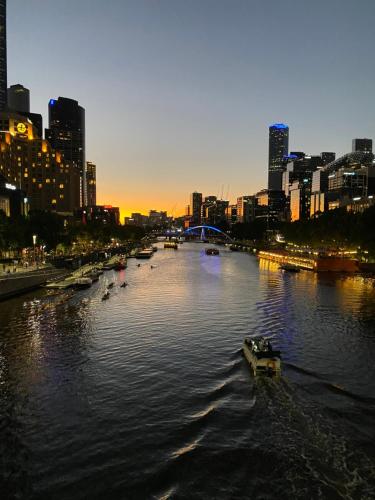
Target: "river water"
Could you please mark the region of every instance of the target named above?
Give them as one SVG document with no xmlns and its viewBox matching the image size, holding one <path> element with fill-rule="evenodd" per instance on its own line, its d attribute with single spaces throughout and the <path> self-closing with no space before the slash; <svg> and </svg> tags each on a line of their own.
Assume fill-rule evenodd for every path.
<svg viewBox="0 0 375 500">
<path fill-rule="evenodd" d="M 277 265 L 220 247 L 220 256 L 205 256 L 203 244 L 185 243 L 177 251 L 160 248 L 150 262 L 130 259 L 127 271 L 105 273 L 91 289 L 74 293 L 40 291 L 0 304 L 0 498 L 63 499 L 308 499 L 322 498 L 371 499 L 375 497 L 375 288 L 372 278 L 319 275 L 307 271 L 292 275 L 279 271 Z M 281 379 L 253 378 L 240 349 L 246 334 L 265 334 L 282 353 L 283 370 Z M 100 300 L 107 283 L 116 282 L 108 302 Z M 128 288 L 117 286 L 126 279 Z"/>
</svg>

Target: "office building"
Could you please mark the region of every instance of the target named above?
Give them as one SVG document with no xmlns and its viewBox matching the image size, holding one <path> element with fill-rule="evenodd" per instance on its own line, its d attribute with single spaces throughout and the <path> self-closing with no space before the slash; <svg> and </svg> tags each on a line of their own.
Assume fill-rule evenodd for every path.
<svg viewBox="0 0 375 500">
<path fill-rule="evenodd" d="M 227 220 L 227 210 L 230 202 L 223 200 L 218 200 L 216 196 L 208 196 L 204 198 L 201 209 L 201 223 L 203 224 L 216 226 L 215 225 L 225 224 Z"/>
<path fill-rule="evenodd" d="M 336 157 L 336 153 L 332 152 L 323 152 L 320 154 L 321 158 L 321 166 L 325 166 L 334 161 L 335 161 Z"/>
<path fill-rule="evenodd" d="M 49 128 L 45 130 L 45 137 L 51 144 L 54 149 L 62 152 L 66 161 L 71 164 L 75 164 L 80 177 L 80 206 L 87 206 L 86 176 L 85 149 L 85 110 L 79 105 L 77 101 L 69 98 L 60 97 L 49 101 Z"/>
<path fill-rule="evenodd" d="M 30 112 L 30 91 L 21 84 L 17 84 L 13 85 L 7 89 L 8 105 L 8 110 L 12 112 L 16 112 L 29 119 L 37 130 L 37 134 L 39 138 L 43 138 L 43 119 L 41 114 L 33 113 Z"/>
<path fill-rule="evenodd" d="M 277 123 L 269 126 L 269 150 L 268 173 L 268 190 L 281 190 L 282 180 L 282 173 L 284 170 L 284 166 L 283 162 L 285 157 L 288 155 L 289 141 L 289 129 L 287 125 L 281 123 Z"/>
<path fill-rule="evenodd" d="M 75 210 L 75 217 L 84 223 L 97 223 L 105 225 L 120 225 L 120 212 L 119 207 L 114 207 L 111 205 L 97 205 L 93 206 L 81 207 Z"/>
<path fill-rule="evenodd" d="M 193 192 L 190 197 L 190 207 L 189 212 L 190 210 L 189 216 L 191 217 L 190 221 L 192 225 L 199 225 L 201 224 L 201 220 L 202 198 L 202 193 L 194 192 Z"/>
<path fill-rule="evenodd" d="M 7 90 L 7 94 L 8 108 L 17 112 L 22 113 L 24 112 L 29 113 L 30 111 L 30 91 L 21 84 L 16 84 L 10 86 Z"/>
<path fill-rule="evenodd" d="M 0 0 L 0 112 L 5 110 L 7 105 L 7 41 L 6 37 L 7 35 L 6 24 L 6 0 Z"/>
<path fill-rule="evenodd" d="M 237 223 L 238 222 L 237 217 L 237 204 L 233 204 L 228 206 L 226 214 L 227 216 L 227 222 L 229 226 L 233 226 L 232 225 Z"/>
<path fill-rule="evenodd" d="M 252 196 L 248 195 L 249 196 L 242 196 L 237 198 L 237 206 L 236 204 L 237 209 L 236 214 L 237 212 L 237 222 L 242 223 L 247 223 L 255 219 L 255 215 L 257 203 L 257 199 L 256 196 Z"/>
<path fill-rule="evenodd" d="M 86 162 L 86 182 L 87 202 L 88 206 L 95 206 L 96 204 L 96 165 L 90 162 Z"/>
<path fill-rule="evenodd" d="M 47 210 L 69 215 L 73 215 L 73 209 L 79 201 L 79 176 L 74 165 L 66 162 L 61 154 L 53 149 L 48 141 L 39 138 L 36 130 L 32 123 L 24 117 L 15 113 L 6 112 L 0 114 L 0 173 L 6 178 L 8 183 L 25 192 L 29 202 L 30 210 Z"/>
<path fill-rule="evenodd" d="M 133 213 L 132 212 L 131 217 L 125 217 L 125 225 L 131 225 L 140 227 L 144 227 L 148 225 L 148 216 L 144 215 L 140 213 Z"/>
<path fill-rule="evenodd" d="M 372 139 L 362 138 L 357 138 L 352 140 L 352 152 L 357 152 L 359 151 L 367 153 L 372 153 Z"/>
</svg>

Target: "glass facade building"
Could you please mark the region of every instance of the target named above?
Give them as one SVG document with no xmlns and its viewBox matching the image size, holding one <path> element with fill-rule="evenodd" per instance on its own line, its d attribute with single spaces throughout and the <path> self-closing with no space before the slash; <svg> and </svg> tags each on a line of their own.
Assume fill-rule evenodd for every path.
<svg viewBox="0 0 375 500">
<path fill-rule="evenodd" d="M 284 158 L 288 155 L 289 141 L 289 127 L 286 125 L 281 123 L 277 123 L 269 126 L 269 151 L 268 174 L 268 190 L 281 190 L 282 178 L 282 173 L 284 170 Z"/>
</svg>

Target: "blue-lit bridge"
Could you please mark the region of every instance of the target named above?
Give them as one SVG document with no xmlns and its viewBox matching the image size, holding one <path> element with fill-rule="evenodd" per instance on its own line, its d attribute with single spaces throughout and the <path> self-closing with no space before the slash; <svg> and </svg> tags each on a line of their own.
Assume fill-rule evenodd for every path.
<svg viewBox="0 0 375 500">
<path fill-rule="evenodd" d="M 191 227 L 187 229 L 168 229 L 155 231 L 151 234 L 154 236 L 164 236 L 167 238 L 173 238 L 195 236 L 195 238 L 203 241 L 211 238 L 216 237 L 222 238 L 228 241 L 232 241 L 232 238 L 228 234 L 216 227 L 207 225 L 196 225 L 198 226 Z M 148 238 L 151 235 L 147 235 Z"/>
</svg>

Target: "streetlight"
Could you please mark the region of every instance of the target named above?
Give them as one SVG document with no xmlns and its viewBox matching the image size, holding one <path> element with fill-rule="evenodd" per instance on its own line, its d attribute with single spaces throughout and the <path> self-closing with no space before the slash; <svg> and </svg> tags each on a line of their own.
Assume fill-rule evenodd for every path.
<svg viewBox="0 0 375 500">
<path fill-rule="evenodd" d="M 37 239 L 37 235 L 35 234 L 32 236 L 33 240 L 33 247 L 34 261 L 34 265 L 36 265 L 36 253 L 35 248 Z"/>
</svg>

